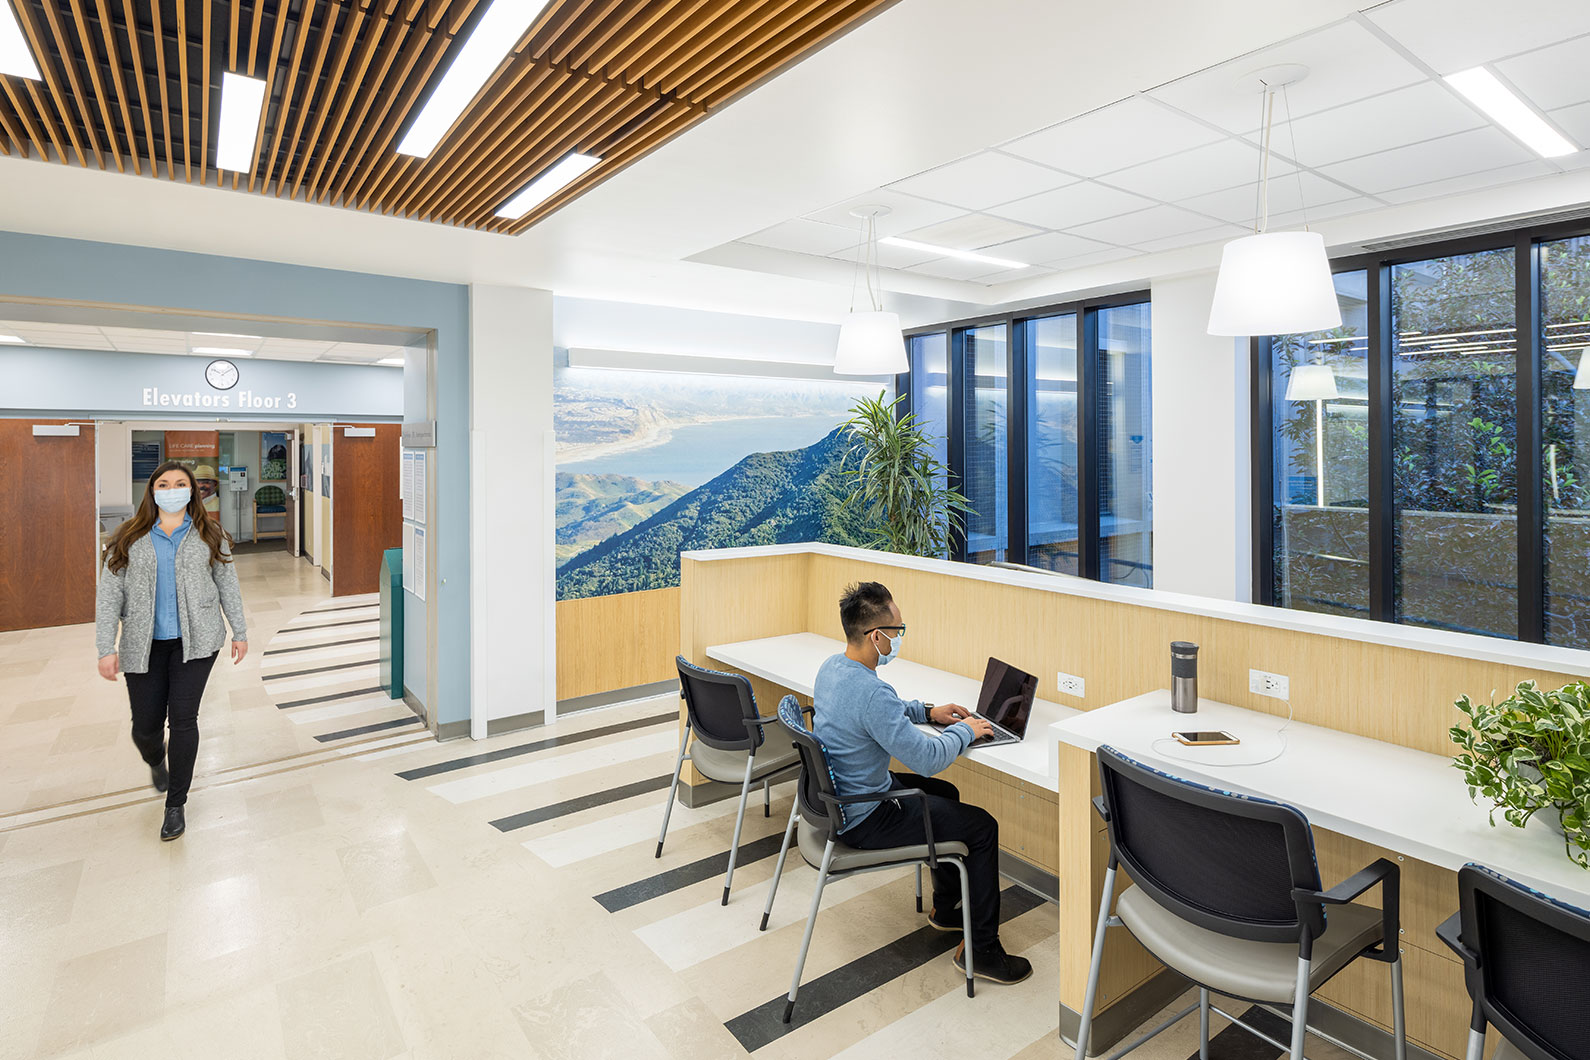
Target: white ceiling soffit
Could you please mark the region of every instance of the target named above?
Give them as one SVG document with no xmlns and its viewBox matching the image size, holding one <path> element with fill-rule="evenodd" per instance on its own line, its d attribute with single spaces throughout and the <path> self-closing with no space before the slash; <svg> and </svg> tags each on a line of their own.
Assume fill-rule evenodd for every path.
<svg viewBox="0 0 1590 1060">
<path fill-rule="evenodd" d="M 309 339 L 240 333 L 241 324 L 215 321 L 215 331 L 185 331 L 0 317 L 0 336 L 7 336 L 0 344 L 0 351 L 26 346 L 59 349 L 205 357 L 228 356 L 265 360 L 312 361 L 374 365 L 383 360 L 405 356 L 405 345 Z M 27 307 L 5 303 L 0 311 L 20 310 Z M 20 338 L 20 344 L 9 341 Z"/>
</svg>

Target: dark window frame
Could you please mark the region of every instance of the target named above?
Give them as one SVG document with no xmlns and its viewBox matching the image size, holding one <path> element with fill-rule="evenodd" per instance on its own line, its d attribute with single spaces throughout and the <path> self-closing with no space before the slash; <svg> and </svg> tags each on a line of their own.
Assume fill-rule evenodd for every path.
<svg viewBox="0 0 1590 1060">
<path fill-rule="evenodd" d="M 1590 236 L 1590 218 L 1395 247 L 1381 252 L 1341 256 L 1331 260 L 1332 273 L 1366 272 L 1367 304 L 1370 620 L 1396 623 L 1397 596 L 1395 542 L 1396 520 L 1393 468 L 1391 277 L 1395 266 L 1439 258 L 1512 248 L 1515 254 L 1516 418 L 1516 472 L 1519 488 L 1517 523 L 1518 601 L 1517 640 L 1528 643 L 1545 643 L 1545 519 L 1541 460 L 1544 426 L 1540 405 L 1542 392 L 1540 244 Z M 1250 338 L 1250 406 L 1252 589 L 1254 602 L 1275 607 L 1273 512 L 1274 411 L 1271 336 Z"/>
<path fill-rule="evenodd" d="M 1135 290 L 970 317 L 905 329 L 903 333 L 908 355 L 908 372 L 895 377 L 896 393 L 904 398 L 898 407 L 903 415 L 912 412 L 913 396 L 909 366 L 911 339 L 941 333 L 946 339 L 947 413 L 946 450 L 950 484 L 959 490 L 964 484 L 965 433 L 964 334 L 979 327 L 1004 326 L 1006 343 L 1007 417 L 1007 495 L 1005 563 L 1026 565 L 1028 517 L 1027 444 L 1031 426 L 1028 420 L 1027 370 L 1032 350 L 1027 349 L 1027 322 L 1074 313 L 1076 325 L 1078 414 L 1077 462 L 1078 470 L 1079 576 L 1099 580 L 1099 462 L 1103 439 L 1097 437 L 1099 422 L 1096 406 L 1098 378 L 1097 313 L 1108 308 L 1153 303 L 1149 289 Z M 967 562 L 965 534 L 956 534 L 950 550 L 951 560 Z"/>
</svg>

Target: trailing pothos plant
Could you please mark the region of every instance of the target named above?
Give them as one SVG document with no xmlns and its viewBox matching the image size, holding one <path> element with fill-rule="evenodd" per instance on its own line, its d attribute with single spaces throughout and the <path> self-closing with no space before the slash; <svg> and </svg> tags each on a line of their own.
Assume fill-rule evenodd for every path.
<svg viewBox="0 0 1590 1060">
<path fill-rule="evenodd" d="M 1542 690 L 1531 680 L 1518 685 L 1513 695 L 1496 703 L 1475 703 L 1466 694 L 1455 703 L 1468 722 L 1451 728 L 1451 739 L 1460 750 L 1453 761 L 1467 781 L 1471 798 L 1483 797 L 1492 804 L 1491 823 L 1499 808 L 1508 822 L 1521 828 L 1540 811 L 1558 812 L 1568 856 L 1582 867 L 1590 868 L 1590 682 L 1575 682 L 1555 690 Z"/>
<path fill-rule="evenodd" d="M 949 486 L 947 468 L 935 457 L 936 439 L 928 435 L 914 414 L 899 415 L 901 397 L 889 402 L 881 391 L 877 398 L 860 400 L 843 426 L 851 443 L 844 462 L 844 472 L 851 484 L 844 506 L 863 509 L 867 520 L 871 546 L 898 553 L 934 557 L 946 554 L 953 536 L 963 531 L 965 515 L 973 512 L 965 496 Z"/>
</svg>

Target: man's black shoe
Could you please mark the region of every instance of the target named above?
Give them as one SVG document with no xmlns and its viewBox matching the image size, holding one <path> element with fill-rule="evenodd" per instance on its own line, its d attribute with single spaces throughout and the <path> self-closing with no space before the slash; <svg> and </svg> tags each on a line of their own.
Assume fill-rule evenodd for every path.
<svg viewBox="0 0 1590 1060">
<path fill-rule="evenodd" d="M 171 841 L 181 836 L 185 830 L 185 816 L 183 807 L 168 807 L 165 812 L 163 824 L 160 831 L 160 837 L 162 841 Z"/>
<path fill-rule="evenodd" d="M 164 793 L 168 790 L 169 782 L 169 773 L 163 761 L 151 766 L 151 779 L 153 787 L 157 792 Z"/>
<path fill-rule="evenodd" d="M 1007 954 L 1001 945 L 997 943 L 987 954 L 974 951 L 973 977 L 1007 985 L 1021 982 L 1032 975 L 1031 962 L 1024 958 Z M 964 944 L 957 947 L 953 959 L 955 967 L 965 973 Z"/>
</svg>

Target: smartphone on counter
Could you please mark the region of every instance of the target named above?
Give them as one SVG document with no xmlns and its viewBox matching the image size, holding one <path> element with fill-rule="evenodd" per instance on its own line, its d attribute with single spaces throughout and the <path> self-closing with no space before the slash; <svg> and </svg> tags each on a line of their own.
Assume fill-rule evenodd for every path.
<svg viewBox="0 0 1590 1060">
<path fill-rule="evenodd" d="M 1235 745 L 1241 742 L 1229 732 L 1214 730 L 1212 731 L 1178 731 L 1172 733 L 1172 737 L 1178 742 L 1187 746 L 1210 746 Z"/>
</svg>

